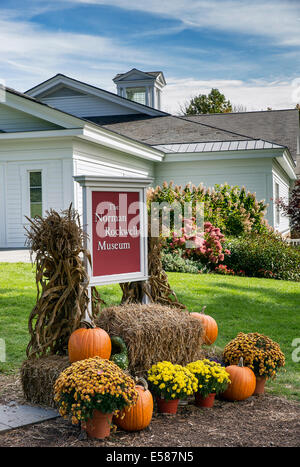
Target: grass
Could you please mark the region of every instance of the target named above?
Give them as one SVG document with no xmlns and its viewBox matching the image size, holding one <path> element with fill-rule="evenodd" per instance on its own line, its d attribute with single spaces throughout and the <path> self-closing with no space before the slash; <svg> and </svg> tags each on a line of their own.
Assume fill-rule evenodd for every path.
<svg viewBox="0 0 300 467">
<path fill-rule="evenodd" d="M 299 317 L 300 299 L 300 283 L 265 279 L 225 276 L 211 274 L 207 275 L 201 275 L 174 273 L 169 273 L 170 282 L 181 302 L 185 304 L 190 311 L 199 311 L 203 305 L 207 306 L 206 312 L 215 318 L 219 327 L 219 335 L 215 344 L 217 348 L 221 349 L 240 332 L 258 332 L 266 335 L 278 342 L 286 357 L 286 363 L 285 370 L 279 373 L 275 381 L 267 381 L 267 389 L 269 393 L 278 394 L 300 399 L 300 362 L 292 361 L 292 354 L 295 349 L 292 344 L 293 340 L 300 337 L 300 321 Z M 25 358 L 25 352 L 28 341 L 27 323 L 29 314 L 35 302 L 36 294 L 34 274 L 31 264 L 15 263 L 17 264 L 0 263 L 0 338 L 5 339 L 7 361 L 0 364 L 0 370 L 7 372 L 16 370 Z M 108 305 L 120 303 L 121 291 L 119 285 L 112 285 L 99 288 L 102 297 Z"/>
</svg>

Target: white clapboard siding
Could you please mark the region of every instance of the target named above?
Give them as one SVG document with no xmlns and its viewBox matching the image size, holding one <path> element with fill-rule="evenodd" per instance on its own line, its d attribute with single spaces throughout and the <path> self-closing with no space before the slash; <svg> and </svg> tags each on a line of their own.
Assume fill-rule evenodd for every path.
<svg viewBox="0 0 300 467">
<path fill-rule="evenodd" d="M 4 104 L 0 104 L 0 130 L 7 132 L 35 131 L 42 130 L 57 129 L 60 127 L 50 122 L 37 118 L 31 115 L 21 111 L 13 109 L 8 106 Z"/>
<path fill-rule="evenodd" d="M 80 96 L 72 96 L 41 98 L 40 100 L 45 103 L 58 109 L 76 116 L 81 117 L 103 116 L 116 115 L 121 115 L 134 114 L 138 113 L 137 111 L 99 97 L 88 95 L 84 95 Z"/>
<path fill-rule="evenodd" d="M 104 148 L 100 148 L 92 144 L 86 143 L 76 143 L 74 150 L 74 175 L 91 175 L 125 177 L 140 177 L 142 178 L 154 176 L 154 165 L 152 162 L 134 157 L 124 153 L 122 153 Z M 75 207 L 82 215 L 82 189 L 78 182 L 74 182 Z"/>
</svg>

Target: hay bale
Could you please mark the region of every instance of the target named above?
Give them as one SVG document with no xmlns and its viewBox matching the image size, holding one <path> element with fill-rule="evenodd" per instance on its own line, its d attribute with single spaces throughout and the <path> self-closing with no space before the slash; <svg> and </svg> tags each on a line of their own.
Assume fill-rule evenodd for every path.
<svg viewBox="0 0 300 467">
<path fill-rule="evenodd" d="M 21 379 L 23 390 L 25 397 L 29 402 L 55 408 L 53 388 L 55 382 L 60 373 L 70 365 L 69 358 L 65 356 L 52 355 L 39 358 L 40 359 L 31 358 L 24 361 L 21 368 Z"/>
<path fill-rule="evenodd" d="M 131 304 L 112 307 L 103 309 L 96 321 L 96 325 L 107 331 L 112 336 L 120 336 L 125 342 L 128 350 L 129 364 L 129 370 L 132 375 L 144 376 L 151 365 L 164 360 L 183 365 L 201 358 L 204 356 L 201 346 L 203 330 L 198 319 L 191 316 L 188 311 L 172 307 L 156 304 L 143 305 L 137 304 Z"/>
</svg>

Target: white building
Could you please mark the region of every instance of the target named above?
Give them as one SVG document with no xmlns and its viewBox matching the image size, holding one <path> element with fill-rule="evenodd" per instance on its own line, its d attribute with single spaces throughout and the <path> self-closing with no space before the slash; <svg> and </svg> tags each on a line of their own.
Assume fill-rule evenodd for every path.
<svg viewBox="0 0 300 467">
<path fill-rule="evenodd" d="M 297 110 L 254 112 L 231 114 L 213 114 L 190 117 L 172 116 L 160 110 L 162 89 L 166 83 L 162 72 L 144 72 L 135 69 L 114 78 L 117 88 L 116 94 L 59 74 L 23 93 L 7 88 L 4 97 L 0 103 L 0 248 L 23 247 L 25 218 L 43 213 L 52 207 L 57 210 L 66 209 L 71 201 L 77 209 L 81 211 L 81 192 L 79 186 L 72 177 L 76 175 L 102 175 L 134 177 L 152 177 L 155 185 L 172 180 L 179 185 L 189 182 L 211 186 L 217 183 L 244 186 L 269 204 L 267 215 L 268 222 L 281 232 L 287 232 L 289 227 L 287 218 L 281 216 L 272 200 L 281 197 L 286 197 L 296 177 L 296 159 L 299 152 L 299 114 Z"/>
</svg>

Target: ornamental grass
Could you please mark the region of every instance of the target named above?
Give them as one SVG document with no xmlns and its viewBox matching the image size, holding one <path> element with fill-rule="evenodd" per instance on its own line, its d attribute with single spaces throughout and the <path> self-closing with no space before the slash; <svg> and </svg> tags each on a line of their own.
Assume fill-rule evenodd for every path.
<svg viewBox="0 0 300 467">
<path fill-rule="evenodd" d="M 108 360 L 97 357 L 93 357 L 85 360 L 77 361 L 63 371 L 55 382 L 54 391 L 54 398 L 59 408 L 60 415 L 67 419 L 70 415 L 73 424 L 77 424 L 81 421 L 86 421 L 93 417 L 93 410 L 98 410 L 104 413 L 111 413 L 116 416 L 120 411 L 126 407 L 128 408 L 136 404 L 138 397 L 138 393 L 135 388 L 135 381 L 129 376 L 114 363 Z"/>
<path fill-rule="evenodd" d="M 285 357 L 278 344 L 268 337 L 258 333 L 251 333 L 245 334 L 241 332 L 236 337 L 225 346 L 223 353 L 223 357 L 225 365 L 236 365 L 239 363 L 240 357 L 243 357 L 244 365 L 252 369 L 257 377 L 267 377 L 274 378 L 278 372 L 279 368 L 285 366 Z"/>
<path fill-rule="evenodd" d="M 148 372 L 148 379 L 151 392 L 157 396 L 166 400 L 179 399 L 185 399 L 196 391 L 197 391 L 197 380 L 195 377 L 187 368 L 180 365 L 173 365 L 171 362 L 163 361 L 152 366 Z"/>
<path fill-rule="evenodd" d="M 198 386 L 197 392 L 203 397 L 207 397 L 209 394 L 213 393 L 217 394 L 225 391 L 227 388 L 230 382 L 229 374 L 227 372 L 219 363 L 206 359 L 204 359 L 189 363 L 186 367 L 193 375 L 197 378 Z"/>
</svg>

